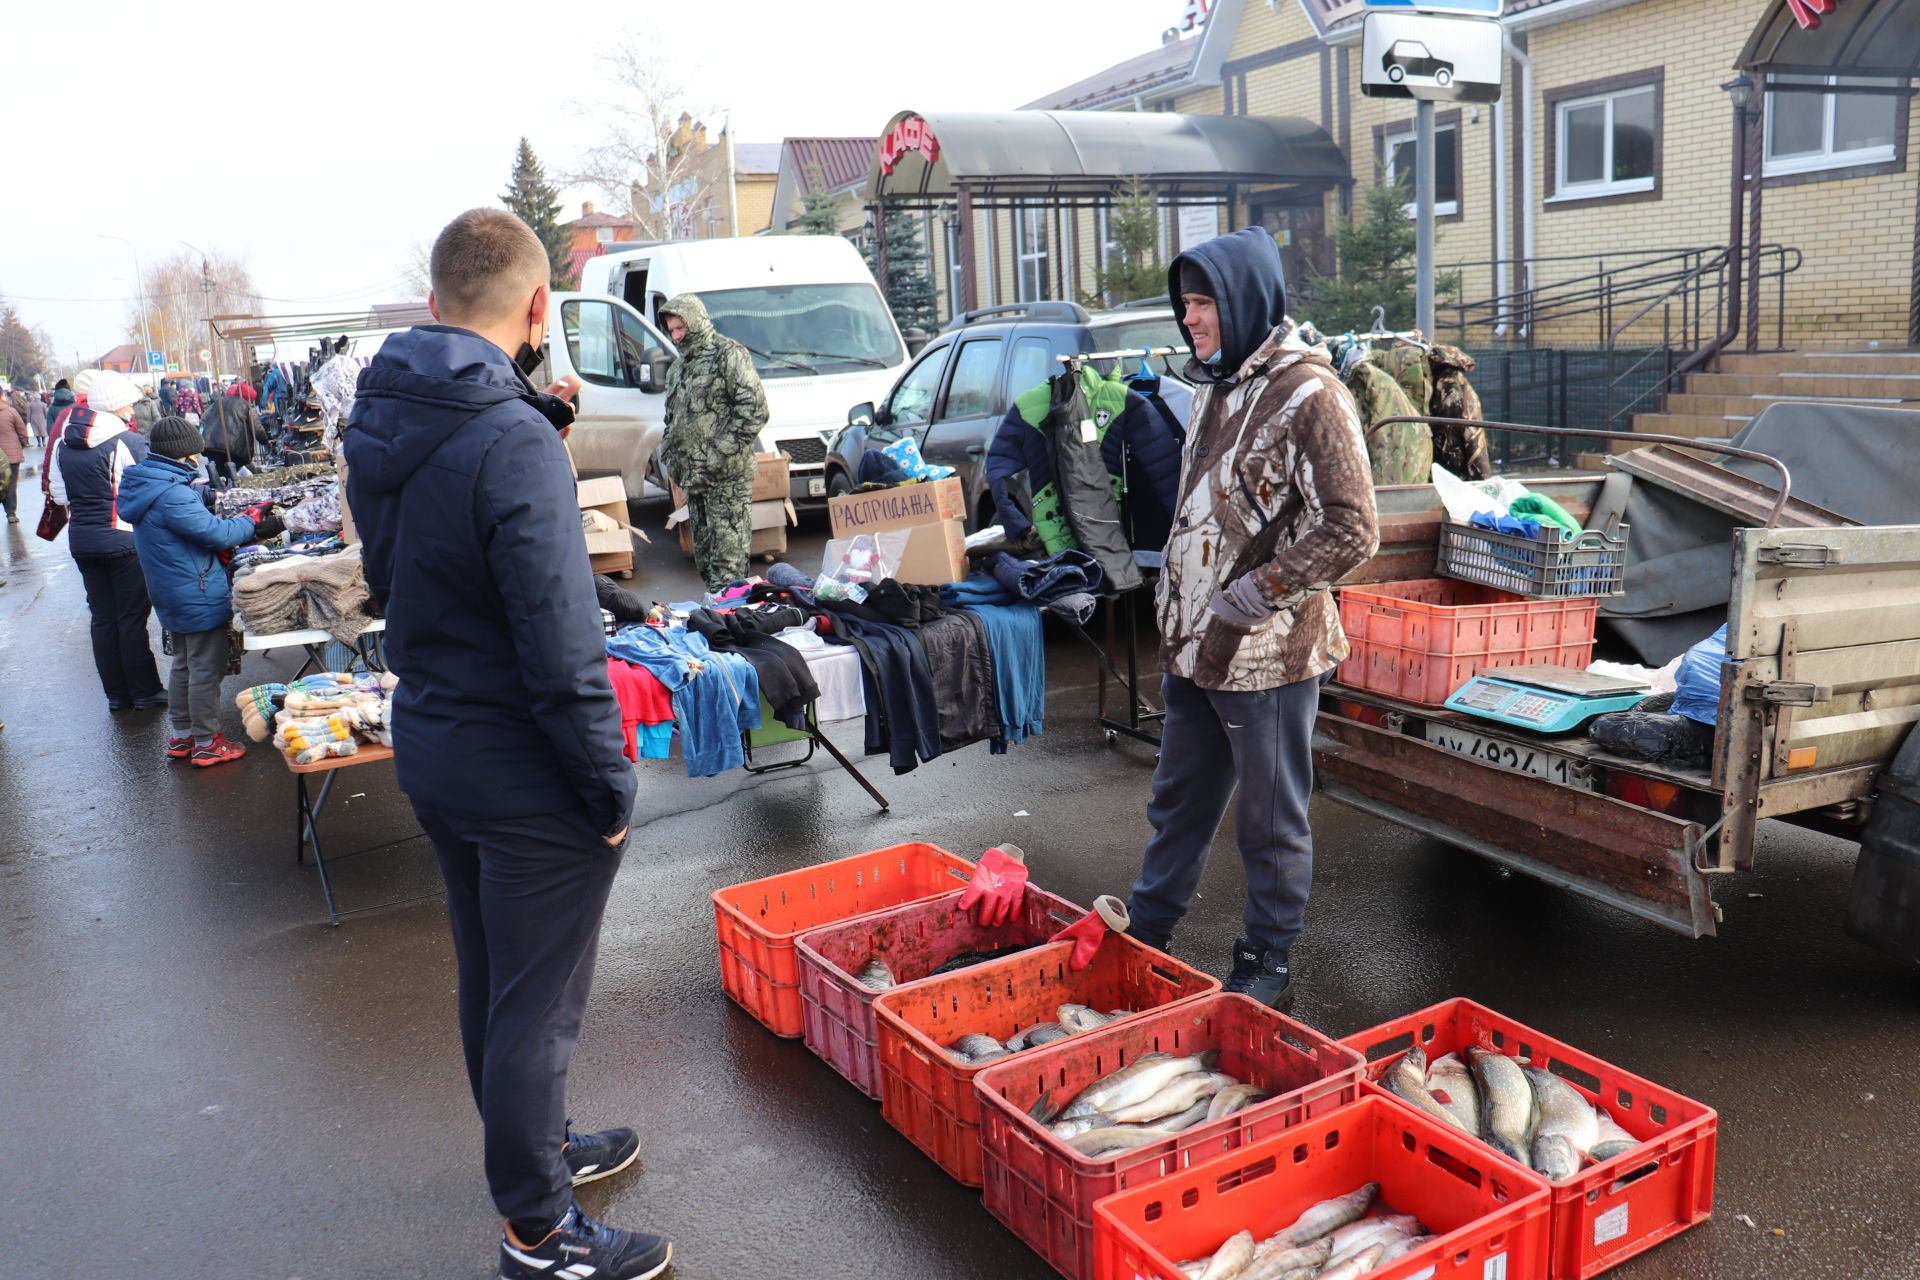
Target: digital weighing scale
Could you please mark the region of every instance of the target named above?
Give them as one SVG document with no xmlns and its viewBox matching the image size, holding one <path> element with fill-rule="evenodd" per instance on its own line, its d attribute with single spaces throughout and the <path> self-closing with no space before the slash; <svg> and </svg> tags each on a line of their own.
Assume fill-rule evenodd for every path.
<svg viewBox="0 0 1920 1280">
<path fill-rule="evenodd" d="M 1596 715 L 1629 709 L 1651 693 L 1650 685 L 1553 665 L 1528 665 L 1490 669 L 1474 676 L 1444 702 L 1447 708 L 1511 726 L 1547 733 L 1563 733 L 1577 730 Z"/>
</svg>

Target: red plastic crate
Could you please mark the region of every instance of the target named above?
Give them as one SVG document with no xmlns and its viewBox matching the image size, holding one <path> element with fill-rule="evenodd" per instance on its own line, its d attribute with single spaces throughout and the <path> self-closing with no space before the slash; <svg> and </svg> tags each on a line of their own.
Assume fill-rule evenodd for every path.
<svg viewBox="0 0 1920 1280">
<path fill-rule="evenodd" d="M 1052 1020 L 1061 1003 L 1078 1003 L 1098 1010 L 1131 1009 L 1136 1017 L 1150 1010 L 1218 991 L 1221 983 L 1123 934 L 1107 936 L 1088 968 L 1075 972 L 1067 964 L 1074 944 L 1063 941 L 879 995 L 875 1002 L 884 1118 L 965 1186 L 981 1186 L 980 1103 L 972 1078 L 984 1068 L 965 1065 L 941 1046 L 975 1031 L 1002 1040 L 1037 1022 Z"/>
<path fill-rule="evenodd" d="M 1104 1196 L 1150 1183 L 1358 1100 L 1362 1058 L 1355 1052 L 1245 996 L 1224 994 L 1192 1000 L 985 1067 L 974 1078 L 982 1103 L 981 1139 L 985 1207 L 1069 1280 L 1090 1280 L 1094 1265 L 1093 1206 Z M 1163 1141 L 1098 1161 L 1079 1154 L 1026 1113 L 1043 1092 L 1060 1105 L 1102 1077 L 1153 1051 L 1185 1056 L 1211 1049 L 1220 1051 L 1217 1069 L 1266 1090 L 1272 1097 L 1218 1121 L 1204 1123 Z"/>
<path fill-rule="evenodd" d="M 798 935 L 826 924 L 949 893 L 970 881 L 973 863 L 930 844 L 910 842 L 721 889 L 713 893 L 723 986 L 727 994 L 777 1035 L 797 1039 L 804 1031 L 795 940 Z"/>
<path fill-rule="evenodd" d="M 1456 998 L 1345 1038 L 1344 1042 L 1368 1058 L 1366 1092 L 1407 1106 L 1373 1082 L 1395 1058 L 1416 1042 L 1433 1058 L 1477 1044 L 1548 1068 L 1610 1113 L 1641 1145 L 1551 1186 L 1553 1241 L 1548 1280 L 1585 1280 L 1711 1217 L 1717 1142 L 1717 1115 L 1713 1109 L 1652 1083 L 1463 998 Z"/>
<path fill-rule="evenodd" d="M 1537 600 L 1456 579 L 1434 578 L 1338 589 L 1340 620 L 1351 646 L 1351 654 L 1338 668 L 1339 683 L 1426 705 L 1439 705 L 1479 670 L 1519 665 L 1546 664 L 1584 669 L 1592 659 L 1598 601 L 1593 597 Z"/>
<path fill-rule="evenodd" d="M 1086 910 L 1029 885 L 1019 916 L 1005 925 L 989 928 L 977 925 L 971 913 L 955 910 L 961 892 L 811 931 L 797 940 L 806 1046 L 872 1099 L 881 1097 L 874 1000 L 879 993 L 859 983 L 854 975 L 876 956 L 885 960 L 901 987 L 926 978 L 937 967 L 963 953 L 1039 943 L 1086 915 Z"/>
<path fill-rule="evenodd" d="M 1372 1096 L 1360 1101 L 1151 1184 L 1103 1199 L 1096 1207 L 1096 1280 L 1186 1280 L 1176 1263 L 1208 1255 L 1243 1228 L 1260 1240 L 1290 1225 L 1312 1204 L 1379 1182 L 1379 1200 L 1397 1213 L 1413 1214 L 1441 1238 L 1367 1274 L 1367 1280 L 1544 1280 L 1549 1239 L 1547 1183 L 1425 1115 Z"/>
</svg>

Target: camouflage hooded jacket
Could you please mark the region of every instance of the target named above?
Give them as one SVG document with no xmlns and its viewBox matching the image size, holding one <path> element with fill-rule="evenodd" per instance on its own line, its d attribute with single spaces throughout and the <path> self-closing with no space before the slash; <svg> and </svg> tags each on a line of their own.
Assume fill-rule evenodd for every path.
<svg viewBox="0 0 1920 1280">
<path fill-rule="evenodd" d="M 679 316 L 688 331 L 666 376 L 666 428 L 660 456 L 668 475 L 690 494 L 733 484 L 752 483 L 754 440 L 769 417 L 764 391 L 747 349 L 716 331 L 702 302 L 693 294 L 676 295 L 660 308 L 660 316 Z"/>
</svg>

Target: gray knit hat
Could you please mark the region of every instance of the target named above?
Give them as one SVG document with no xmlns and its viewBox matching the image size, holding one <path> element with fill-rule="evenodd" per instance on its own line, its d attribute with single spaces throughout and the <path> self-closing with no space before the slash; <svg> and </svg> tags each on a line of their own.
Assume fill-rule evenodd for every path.
<svg viewBox="0 0 1920 1280">
<path fill-rule="evenodd" d="M 161 418 L 151 429 L 148 438 L 150 451 L 175 460 L 182 459 L 203 453 L 205 446 L 201 432 L 180 415 Z"/>
</svg>

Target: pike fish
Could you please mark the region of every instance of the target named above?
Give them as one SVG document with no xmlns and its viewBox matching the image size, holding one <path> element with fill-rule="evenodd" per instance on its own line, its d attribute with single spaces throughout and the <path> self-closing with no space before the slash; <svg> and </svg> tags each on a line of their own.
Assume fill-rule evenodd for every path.
<svg viewBox="0 0 1920 1280">
<path fill-rule="evenodd" d="M 1475 1131 L 1466 1125 L 1448 1108 L 1435 1099 L 1427 1086 L 1427 1056 L 1423 1047 L 1416 1045 L 1407 1050 L 1388 1070 L 1382 1080 L 1384 1087 L 1425 1113 L 1455 1128 L 1470 1133 Z"/>
<path fill-rule="evenodd" d="M 1313 1274 L 1326 1265 L 1332 1254 L 1332 1242 L 1330 1237 L 1324 1236 L 1306 1245 L 1294 1247 L 1285 1246 L 1276 1235 L 1256 1245 L 1254 1266 L 1249 1268 L 1244 1280 L 1274 1280 L 1303 1269 Z"/>
<path fill-rule="evenodd" d="M 1214 1072 L 1196 1071 L 1177 1076 L 1150 1097 L 1138 1103 L 1107 1113 L 1114 1124 L 1147 1124 L 1184 1111 L 1201 1101 L 1209 1101 L 1225 1086 L 1235 1083 L 1232 1078 Z"/>
<path fill-rule="evenodd" d="M 1229 1238 L 1206 1262 L 1204 1269 L 1199 1274 L 1198 1280 L 1231 1280 L 1240 1276 L 1254 1258 L 1254 1239 L 1250 1230 L 1242 1230 Z"/>
<path fill-rule="evenodd" d="M 1551 1072 L 1535 1067 L 1526 1067 L 1525 1075 L 1532 1087 L 1538 1116 L 1538 1126 L 1530 1150 L 1532 1167 L 1552 1181 L 1563 1181 L 1578 1173 L 1583 1159 L 1598 1142 L 1599 1126 L 1595 1109 L 1572 1085 Z"/>
<path fill-rule="evenodd" d="M 1319 1202 L 1306 1210 L 1289 1226 L 1271 1238 L 1287 1245 L 1305 1245 L 1361 1218 L 1371 1206 L 1380 1189 L 1380 1183 L 1368 1183 L 1351 1193 Z"/>
<path fill-rule="evenodd" d="M 1376 1243 L 1338 1263 L 1332 1265 L 1318 1273 L 1318 1280 L 1355 1280 L 1376 1267 L 1386 1251 L 1387 1245 Z"/>
<path fill-rule="evenodd" d="M 1235 1083 L 1222 1088 L 1211 1098 L 1206 1120 L 1211 1121 L 1230 1115 L 1270 1096 L 1267 1092 L 1254 1085 L 1243 1083 Z"/>
<path fill-rule="evenodd" d="M 1478 1092 L 1470 1070 L 1457 1054 L 1449 1053 L 1431 1063 L 1427 1071 L 1426 1084 L 1431 1095 L 1463 1130 L 1476 1137 L 1480 1136 L 1480 1110 Z"/>
<path fill-rule="evenodd" d="M 1532 1139 L 1536 1126 L 1535 1102 L 1531 1086 L 1523 1070 L 1515 1059 L 1475 1045 L 1467 1047 L 1466 1056 L 1480 1093 L 1483 1140 L 1508 1157 L 1530 1167 Z"/>
<path fill-rule="evenodd" d="M 897 985 L 897 979 L 882 959 L 875 957 L 856 974 L 856 980 L 862 985 L 874 991 L 885 991 Z"/>
<path fill-rule="evenodd" d="M 1084 1115 L 1107 1114 L 1145 1100 L 1177 1076 L 1193 1071 L 1213 1069 L 1218 1052 L 1210 1050 L 1201 1054 L 1178 1058 L 1163 1052 L 1149 1053 L 1087 1087 L 1068 1105 L 1058 1118 L 1069 1119 Z"/>
<path fill-rule="evenodd" d="M 1374 1245 L 1390 1245 L 1398 1240 L 1420 1234 L 1422 1230 L 1419 1220 L 1410 1215 L 1391 1216 L 1363 1219 L 1338 1230 L 1329 1237 L 1334 1248 L 1326 1265 L 1335 1266 Z"/>
</svg>

